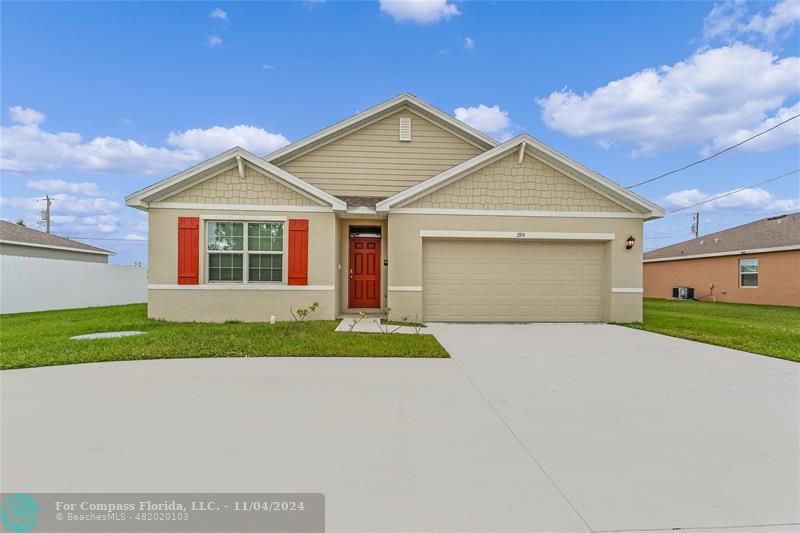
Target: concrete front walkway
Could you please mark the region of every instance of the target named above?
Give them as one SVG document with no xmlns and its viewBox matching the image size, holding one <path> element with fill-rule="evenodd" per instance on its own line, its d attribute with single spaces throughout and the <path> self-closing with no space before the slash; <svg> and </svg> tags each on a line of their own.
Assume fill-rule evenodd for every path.
<svg viewBox="0 0 800 533">
<path fill-rule="evenodd" d="M 612 326 L 550 325 L 433 325 L 429 328 L 453 355 L 453 359 L 241 358 L 117 362 L 0 372 L 2 431 L 0 458 L 0 490 L 36 492 L 323 492 L 326 497 L 328 531 L 579 531 L 764 526 L 753 531 L 792 531 L 798 520 L 798 368 L 796 364 Z"/>
</svg>

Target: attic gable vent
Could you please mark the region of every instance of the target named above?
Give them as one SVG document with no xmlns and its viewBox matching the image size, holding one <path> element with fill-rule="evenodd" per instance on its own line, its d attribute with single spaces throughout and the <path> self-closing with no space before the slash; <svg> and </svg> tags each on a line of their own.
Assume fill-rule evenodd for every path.
<svg viewBox="0 0 800 533">
<path fill-rule="evenodd" d="M 399 141 L 411 141 L 411 117 L 400 117 L 399 122 Z"/>
</svg>

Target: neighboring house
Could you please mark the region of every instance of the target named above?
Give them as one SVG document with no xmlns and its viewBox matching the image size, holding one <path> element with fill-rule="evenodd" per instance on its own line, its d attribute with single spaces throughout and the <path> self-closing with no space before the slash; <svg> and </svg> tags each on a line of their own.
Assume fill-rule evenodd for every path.
<svg viewBox="0 0 800 533">
<path fill-rule="evenodd" d="M 392 308 L 392 317 L 434 321 L 639 321 L 642 316 L 642 222 L 663 216 L 662 209 L 524 134 L 501 144 L 409 94 L 401 95 L 260 158 L 237 147 L 127 197 L 126 204 L 149 212 L 149 316 L 180 321 L 201 321 L 289 319 L 290 310 L 320 302 L 314 318 L 331 319 L 350 310 Z"/>
<path fill-rule="evenodd" d="M 694 288 L 694 299 L 744 303 L 800 306 L 800 212 L 767 218 L 648 252 L 644 256 L 644 288 L 646 297 L 669 298 L 673 296 L 673 288 L 682 286 Z"/>
<path fill-rule="evenodd" d="M 50 234 L 5 221 L 0 221 L 0 255 L 47 258 L 54 259 L 100 263 L 108 263 L 109 256 L 115 253 L 70 239 Z"/>
</svg>

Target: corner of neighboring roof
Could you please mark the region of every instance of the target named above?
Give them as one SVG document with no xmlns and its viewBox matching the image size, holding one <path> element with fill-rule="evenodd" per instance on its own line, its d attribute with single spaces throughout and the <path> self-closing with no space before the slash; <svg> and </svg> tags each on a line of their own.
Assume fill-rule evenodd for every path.
<svg viewBox="0 0 800 533">
<path fill-rule="evenodd" d="M 335 211 L 346 211 L 346 204 L 339 199 L 265 160 L 240 146 L 237 146 L 197 164 L 185 170 L 129 195 L 125 197 L 125 202 L 128 206 L 147 211 L 149 204 L 149 199 L 158 194 L 167 188 L 189 179 L 199 173 L 231 159 L 240 157 L 252 165 L 315 197 L 324 202 L 329 203 Z"/>
</svg>

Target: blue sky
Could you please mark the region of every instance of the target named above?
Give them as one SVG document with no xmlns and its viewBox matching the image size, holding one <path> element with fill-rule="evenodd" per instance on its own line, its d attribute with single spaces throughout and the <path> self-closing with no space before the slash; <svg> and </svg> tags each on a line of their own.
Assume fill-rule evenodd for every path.
<svg viewBox="0 0 800 533">
<path fill-rule="evenodd" d="M 800 47 L 797 30 L 800 2 L 760 3 L 559 3 L 416 1 L 384 0 L 380 2 L 231 3 L 2 3 L 2 161 L 0 165 L 0 216 L 36 225 L 43 194 L 53 194 L 54 231 L 120 252 L 115 263 L 145 262 L 146 215 L 124 206 L 123 196 L 237 144 L 263 154 L 402 92 L 410 92 L 500 139 L 525 131 L 625 186 L 705 156 L 800 112 Z M 799 118 L 731 153 L 635 190 L 670 210 L 799 168 Z M 800 210 L 800 177 L 796 174 L 702 207 L 701 230 L 710 232 L 772 214 Z M 691 210 L 646 224 L 646 249 L 688 238 Z"/>
</svg>

